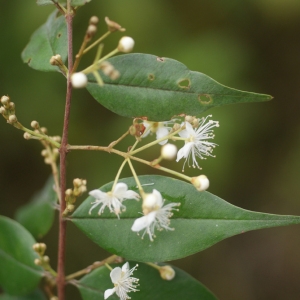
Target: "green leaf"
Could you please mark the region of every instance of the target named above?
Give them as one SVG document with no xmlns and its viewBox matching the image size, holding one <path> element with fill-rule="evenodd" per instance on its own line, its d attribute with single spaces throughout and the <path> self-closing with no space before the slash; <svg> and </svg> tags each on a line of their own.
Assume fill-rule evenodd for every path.
<svg viewBox="0 0 300 300">
<path fill-rule="evenodd" d="M 141 184 L 148 184 L 153 183 L 153 185 L 144 187 L 146 193 L 150 193 L 154 189 L 158 190 L 165 200 L 165 204 L 172 202 L 180 202 L 179 212 L 175 212 L 171 220 L 170 227 L 176 228 L 173 232 L 164 230 L 155 232 L 156 236 L 154 243 L 150 241 L 147 234 L 143 239 L 130 229 L 135 219 L 141 217 L 141 203 L 134 200 L 124 200 L 127 210 L 120 215 L 120 220 L 106 208 L 102 216 L 97 216 L 98 208 L 94 209 L 90 216 L 88 212 L 95 198 L 89 196 L 72 215 L 71 221 L 79 227 L 89 238 L 109 252 L 134 260 L 143 261 L 164 261 L 178 259 L 203 250 L 226 238 L 252 230 L 300 223 L 300 216 L 285 216 L 253 212 L 239 208 L 230 204 L 214 195 L 207 192 L 199 192 L 189 183 L 166 177 L 165 176 L 139 176 Z M 137 191 L 136 184 L 133 178 L 127 178 L 119 181 L 125 182 L 130 190 Z M 100 188 L 105 192 L 110 191 L 112 186 L 112 182 Z"/>
<path fill-rule="evenodd" d="M 72 6 L 81 6 L 86 4 L 92 0 L 72 0 L 71 3 Z M 41 5 L 39 6 L 46 5 L 50 5 L 55 3 L 51 0 L 37 0 L 37 5 Z M 66 0 L 62 0 L 64 1 L 54 1 L 57 2 L 62 3 L 66 3 Z"/>
<path fill-rule="evenodd" d="M 6 294 L 4 294 L 0 295 L 0 300 L 46 300 L 46 298 L 44 294 L 39 290 L 35 290 L 35 291 L 27 295 L 21 296 L 13 296 Z"/>
<path fill-rule="evenodd" d="M 23 51 L 21 55 L 23 62 L 27 63 L 31 68 L 42 71 L 57 71 L 60 69 L 56 66 L 52 66 L 49 61 L 53 55 L 60 54 L 63 61 L 65 61 L 67 57 L 67 28 L 64 16 L 56 17 L 57 10 L 50 15 L 45 24 L 38 28 L 33 34 L 29 42 Z"/>
<path fill-rule="evenodd" d="M 145 54 L 128 54 L 114 57 L 108 60 L 119 71 L 121 75 L 118 79 L 113 81 L 106 76 L 100 70 L 100 74 L 106 84 L 102 88 L 98 85 L 93 75 L 89 75 L 89 82 L 87 89 L 97 101 L 110 110 L 122 116 L 146 118 L 152 121 L 168 121 L 173 117 L 181 114 L 188 115 L 198 115 L 210 108 L 217 106 L 234 103 L 267 101 L 273 98 L 268 95 L 245 92 L 230 88 L 220 84 L 209 77 L 201 73 L 188 70 L 185 65 L 175 60 L 167 58 L 160 58 L 153 55 Z"/>
<path fill-rule="evenodd" d="M 152 267 L 143 263 L 139 263 L 139 266 L 132 276 L 138 278 L 139 280 L 138 292 L 133 292 L 128 294 L 132 300 L 143 300 L 162 299 L 166 300 L 183 299 L 187 299 L 191 300 L 195 299 L 208 300 L 217 300 L 217 298 L 205 287 L 202 284 L 185 272 L 177 268 L 172 266 L 176 273 L 174 279 L 170 281 L 163 280 L 160 276 L 158 271 Z M 79 289 L 83 300 L 95 300 L 102 299 L 105 290 L 113 287 L 110 277 L 110 271 L 105 267 L 100 267 L 82 278 L 76 285 Z M 116 300 L 120 298 L 114 294 L 109 299 L 113 300 L 114 298 Z M 137 263 L 131 261 L 129 263 L 131 268 Z M 122 266 L 122 263 L 114 266 L 112 267 Z"/>
<path fill-rule="evenodd" d="M 53 187 L 54 183 L 52 175 L 51 177 L 46 183 L 43 189 L 36 194 L 31 201 L 18 209 L 16 213 L 16 220 L 20 223 L 36 238 L 40 238 L 44 236 L 49 231 L 52 226 L 54 219 L 55 212 L 55 208 L 57 197 Z"/>
<path fill-rule="evenodd" d="M 40 280 L 43 275 L 42 268 L 34 264 L 34 260 L 39 256 L 33 251 L 32 247 L 36 242 L 28 231 L 17 222 L 6 217 L 0 215 L 0 259 L 1 263 L 0 272 L 0 287 L 7 293 L 13 295 L 25 295 L 33 291 L 38 285 Z"/>
</svg>

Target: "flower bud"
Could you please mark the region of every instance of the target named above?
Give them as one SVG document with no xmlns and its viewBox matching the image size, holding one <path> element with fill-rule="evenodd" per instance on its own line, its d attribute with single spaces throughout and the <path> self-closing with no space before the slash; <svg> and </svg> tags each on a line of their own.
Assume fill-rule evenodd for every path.
<svg viewBox="0 0 300 300">
<path fill-rule="evenodd" d="M 112 21 L 107 17 L 105 17 L 105 21 L 108 27 L 108 29 L 110 32 L 119 31 L 124 32 L 125 30 L 125 28 L 122 28 L 121 25 L 120 25 L 117 23 L 113 21 Z"/>
<path fill-rule="evenodd" d="M 99 18 L 96 16 L 92 16 L 89 21 L 89 24 L 97 25 L 99 21 Z"/>
<path fill-rule="evenodd" d="M 31 123 L 31 127 L 35 129 L 39 129 L 39 123 L 36 121 L 32 121 Z"/>
<path fill-rule="evenodd" d="M 130 37 L 125 36 L 121 38 L 118 45 L 118 49 L 120 52 L 127 53 L 131 52 L 134 46 L 134 40 Z"/>
<path fill-rule="evenodd" d="M 12 114 L 14 115 L 10 115 L 8 119 L 8 122 L 11 124 L 13 124 L 17 122 L 17 118 L 16 115 Z"/>
<path fill-rule="evenodd" d="M 159 270 L 161 278 L 165 280 L 171 280 L 175 277 L 175 273 L 174 269 L 170 266 L 161 266 Z"/>
<path fill-rule="evenodd" d="M 162 158 L 167 160 L 171 160 L 175 158 L 177 153 L 177 147 L 173 144 L 168 144 L 164 145 L 161 149 L 161 154 Z"/>
<path fill-rule="evenodd" d="M 2 105 L 0 108 L 0 114 L 5 115 L 6 114 L 6 110 Z"/>
<path fill-rule="evenodd" d="M 55 55 L 51 57 L 49 63 L 50 61 L 50 64 L 54 66 L 58 66 L 63 65 L 63 61 L 62 60 L 61 55 L 57 54 L 58 55 Z"/>
<path fill-rule="evenodd" d="M 23 135 L 24 139 L 28 140 L 31 139 L 31 134 L 27 133 L 26 131 Z"/>
<path fill-rule="evenodd" d="M 205 175 L 201 175 L 197 177 L 193 177 L 191 180 L 191 183 L 195 186 L 198 191 L 203 191 L 207 189 L 208 189 L 209 185 L 209 181 L 207 177 Z"/>
<path fill-rule="evenodd" d="M 10 98 L 7 96 L 2 96 L 1 98 L 1 102 L 7 109 L 9 106 Z"/>
<path fill-rule="evenodd" d="M 72 204 L 68 204 L 67 207 L 68 212 L 73 212 L 75 208 L 76 207 Z"/>
<path fill-rule="evenodd" d="M 48 264 L 50 261 L 50 260 L 49 256 L 43 256 L 43 262 Z"/>
<path fill-rule="evenodd" d="M 86 33 L 89 38 L 93 37 L 97 31 L 97 27 L 93 24 L 90 24 L 87 29 L 87 32 Z"/>
<path fill-rule="evenodd" d="M 87 77 L 84 73 L 80 72 L 72 74 L 71 79 L 72 84 L 74 88 L 84 88 L 87 84 L 88 82 Z"/>
<path fill-rule="evenodd" d="M 73 194 L 72 189 L 68 189 L 65 191 L 65 195 L 68 196 L 72 196 Z"/>
<path fill-rule="evenodd" d="M 9 105 L 9 109 L 11 110 L 15 110 L 15 104 L 12 102 L 10 102 Z"/>
<path fill-rule="evenodd" d="M 35 259 L 34 262 L 35 265 L 41 266 L 42 264 L 41 260 L 39 259 Z"/>
<path fill-rule="evenodd" d="M 73 180 L 73 183 L 74 187 L 80 187 L 82 184 L 82 180 L 78 178 L 77 178 Z"/>
<path fill-rule="evenodd" d="M 41 127 L 40 130 L 43 134 L 47 134 L 48 131 L 46 127 Z"/>
</svg>

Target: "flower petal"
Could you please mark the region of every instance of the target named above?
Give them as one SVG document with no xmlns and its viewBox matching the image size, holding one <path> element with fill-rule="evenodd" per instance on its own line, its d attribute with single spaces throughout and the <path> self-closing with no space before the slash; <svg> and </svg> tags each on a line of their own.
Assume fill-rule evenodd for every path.
<svg viewBox="0 0 300 300">
<path fill-rule="evenodd" d="M 122 267 L 122 272 L 125 273 L 128 271 L 129 271 L 129 264 L 127 261 Z"/>
<path fill-rule="evenodd" d="M 156 139 L 158 139 L 163 138 L 163 137 L 168 135 L 169 134 L 169 130 L 165 127 L 159 127 L 156 133 Z M 168 140 L 167 138 L 166 140 L 164 140 L 158 143 L 161 145 L 164 145 L 165 144 L 169 141 Z"/>
<path fill-rule="evenodd" d="M 161 208 L 163 204 L 163 199 L 161 193 L 155 189 L 154 188 L 152 192 L 156 199 L 156 204 Z"/>
<path fill-rule="evenodd" d="M 133 226 L 132 224 L 131 230 L 135 232 L 138 232 L 143 229 L 147 227 L 155 220 L 156 212 L 157 211 L 154 211 L 150 213 L 149 214 L 139 218 L 135 220 Z"/>
<path fill-rule="evenodd" d="M 120 267 L 118 267 L 114 268 L 110 273 L 110 276 L 112 281 L 114 284 L 118 282 L 121 278 L 121 275 L 122 271 Z"/>
<path fill-rule="evenodd" d="M 132 199 L 139 200 L 140 196 L 139 194 L 131 190 L 129 190 L 124 193 L 124 198 L 128 199 Z"/>
<path fill-rule="evenodd" d="M 96 189 L 91 191 L 90 190 L 89 195 L 90 195 L 95 198 L 100 200 L 106 197 L 108 195 L 100 190 Z"/>
<path fill-rule="evenodd" d="M 115 290 L 117 289 L 113 288 L 111 289 L 107 289 L 104 294 L 104 299 L 106 299 L 117 291 Z"/>
<path fill-rule="evenodd" d="M 178 162 L 180 159 L 184 157 L 187 158 L 189 153 L 190 153 L 191 149 L 194 144 L 193 142 L 189 142 L 185 144 L 177 153 L 177 157 L 176 161 Z"/>
<path fill-rule="evenodd" d="M 113 195 L 119 198 L 120 197 L 118 196 L 123 197 L 123 195 L 128 189 L 128 188 L 127 184 L 123 183 L 124 182 L 121 182 L 117 183 L 113 191 Z"/>
</svg>

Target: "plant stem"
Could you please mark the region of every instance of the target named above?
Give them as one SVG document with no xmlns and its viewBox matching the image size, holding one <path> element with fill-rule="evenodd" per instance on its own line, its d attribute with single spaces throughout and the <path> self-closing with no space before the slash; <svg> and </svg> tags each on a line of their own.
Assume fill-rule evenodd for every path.
<svg viewBox="0 0 300 300">
<path fill-rule="evenodd" d="M 59 300 L 65 300 L 65 263 L 66 241 L 66 220 L 63 219 L 63 213 L 66 207 L 65 197 L 66 183 L 66 158 L 68 150 L 67 148 L 68 140 L 68 133 L 70 113 L 72 93 L 72 86 L 70 78 L 70 71 L 67 78 L 67 86 L 66 99 L 64 121 L 62 139 L 60 150 L 60 176 L 61 198 L 60 206 L 59 223 L 59 243 L 58 247 L 57 286 L 58 296 Z M 71 7 L 71 0 L 67 0 L 67 11 L 66 16 L 68 39 L 68 69 L 72 71 L 73 65 L 73 53 L 72 42 L 73 20 L 73 15 Z"/>
<path fill-rule="evenodd" d="M 82 270 L 76 272 L 67 276 L 66 279 L 66 281 L 68 281 L 80 276 L 90 273 L 91 271 L 104 265 L 107 263 L 109 264 L 114 262 L 119 259 L 117 255 L 113 255 L 104 260 L 99 262 L 95 262 L 91 265 Z"/>
</svg>

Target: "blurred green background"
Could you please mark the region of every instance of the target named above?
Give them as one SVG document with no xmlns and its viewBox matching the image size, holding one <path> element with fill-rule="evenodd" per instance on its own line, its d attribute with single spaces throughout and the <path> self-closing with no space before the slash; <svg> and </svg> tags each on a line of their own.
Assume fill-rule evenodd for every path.
<svg viewBox="0 0 300 300">
<path fill-rule="evenodd" d="M 74 22 L 74 48 L 78 49 L 90 16 L 97 15 L 102 21 L 106 15 L 127 29 L 126 34 L 133 37 L 136 43 L 135 51 L 173 58 L 182 62 L 193 70 L 203 72 L 221 83 L 238 89 L 274 95 L 274 100 L 266 103 L 242 104 L 212 109 L 203 115 L 213 113 L 213 120 L 220 120 L 220 128 L 215 130 L 215 142 L 220 145 L 215 150 L 216 157 L 201 161 L 203 172 L 209 177 L 211 184 L 209 191 L 233 204 L 246 209 L 271 213 L 300 215 L 300 177 L 299 173 L 300 125 L 299 71 L 300 67 L 300 0 L 234 0 L 214 1 L 210 0 L 162 1 L 115 0 L 105 1 L 94 0 L 78 11 Z M 172 263 L 188 272 L 208 287 L 222 300 L 295 300 L 300 298 L 300 244 L 299 225 L 251 232 L 228 239 L 202 252 Z M 27 127 L 33 119 L 48 128 L 50 135 L 61 135 L 64 111 L 65 81 L 61 75 L 54 73 L 42 73 L 31 69 L 21 61 L 20 54 L 34 30 L 42 24 L 53 8 L 36 6 L 35 1 L 10 1 L 0 0 L 0 95 L 9 95 L 16 106 L 18 119 Z M 40 153 L 42 148 L 38 142 L 24 140 L 21 132 L 6 124 L 3 118 L 0 125 L 0 213 L 13 218 L 17 208 L 28 201 L 38 189 L 42 188 L 49 175 L 49 167 L 44 164 Z M 84 144 L 105 145 L 117 138 L 129 127 L 131 120 L 119 117 L 103 108 L 84 90 L 75 90 L 72 105 L 69 144 Z M 68 157 L 68 188 L 75 177 L 87 178 L 89 191 L 113 179 L 121 161 L 119 157 L 103 153 L 71 152 Z M 75 271 L 107 255 L 70 224 L 68 228 L 67 273 Z M 47 243 L 52 265 L 56 267 L 57 225 L 43 240 Z M 115 47 L 122 34 L 116 33 L 105 42 L 105 53 Z M 79 299 L 79 294 L 74 288 L 68 287 L 68 299 Z M 141 165 L 135 164 L 138 174 L 153 173 Z M 91 56 L 83 60 L 82 68 L 93 60 Z M 103 21 L 99 26 L 99 33 L 104 32 L 106 28 Z M 171 165 L 181 172 L 182 162 Z M 132 176 L 126 168 L 121 177 Z M 157 153 L 148 152 L 149 159 L 153 159 Z M 186 174 L 199 174 L 192 170 L 186 169 Z M 126 149 L 128 143 L 123 143 L 121 148 Z"/>
</svg>

